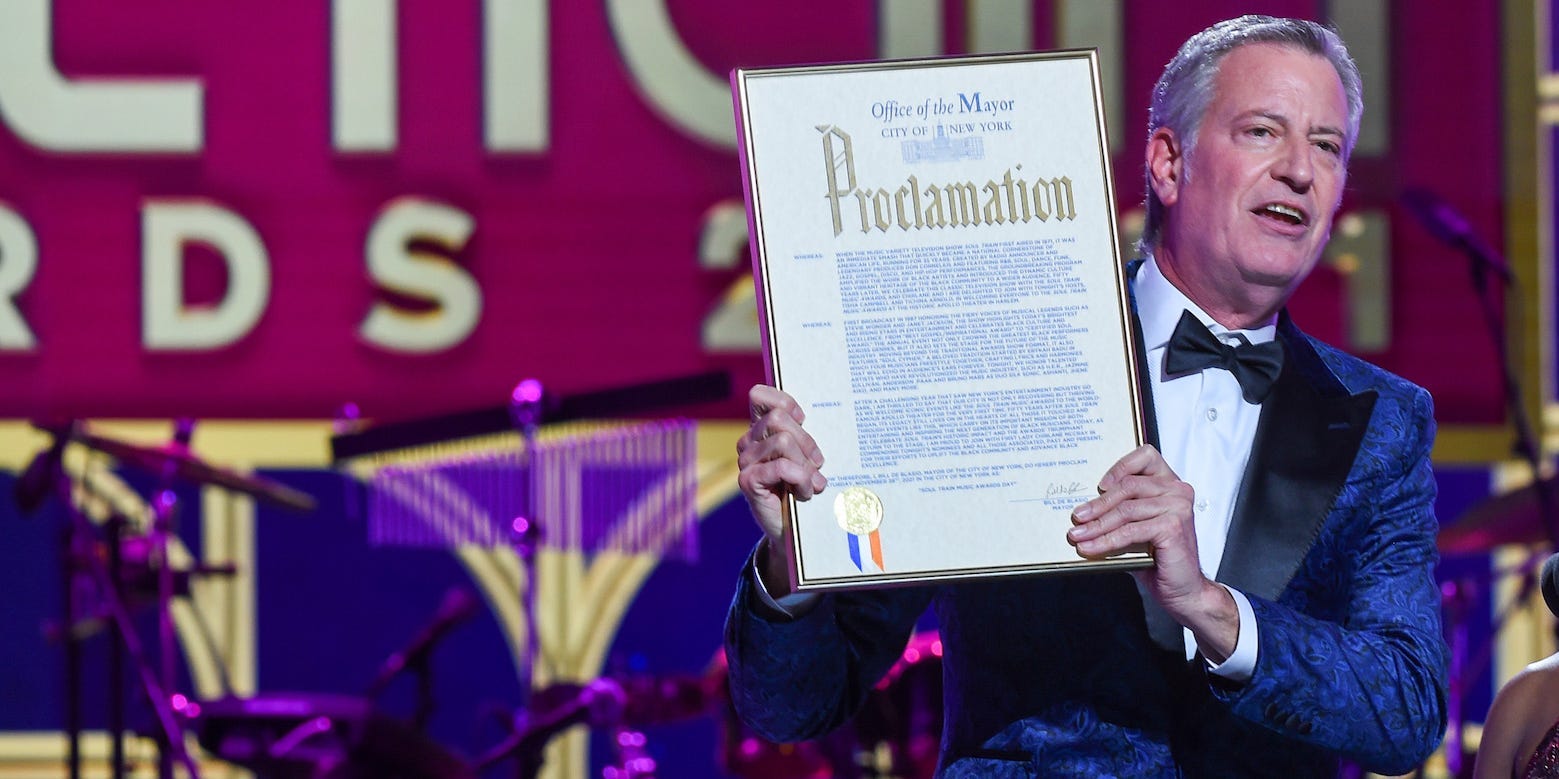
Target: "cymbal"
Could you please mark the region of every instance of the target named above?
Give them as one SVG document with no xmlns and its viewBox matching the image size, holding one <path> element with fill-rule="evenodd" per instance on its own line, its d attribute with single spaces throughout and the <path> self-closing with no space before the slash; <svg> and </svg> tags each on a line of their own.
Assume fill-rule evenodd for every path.
<svg viewBox="0 0 1559 779">
<path fill-rule="evenodd" d="M 1499 545 L 1514 544 L 1535 544 L 1550 540 L 1544 519 L 1543 504 L 1539 491 L 1540 487 L 1550 490 L 1550 494 L 1559 499 L 1559 477 L 1555 477 L 1483 501 L 1466 511 L 1451 524 L 1441 528 L 1437 538 L 1437 546 L 1443 554 L 1466 554 L 1487 552 Z"/>
<path fill-rule="evenodd" d="M 167 476 L 195 484 L 210 484 L 248 495 L 280 507 L 301 512 L 313 511 L 316 501 L 308 494 L 272 480 L 216 466 L 197 458 L 186 446 L 176 443 L 153 446 L 136 445 L 90 433 L 77 424 L 64 427 L 36 425 L 39 429 L 71 440 L 114 457 L 122 464 L 160 477 Z"/>
</svg>

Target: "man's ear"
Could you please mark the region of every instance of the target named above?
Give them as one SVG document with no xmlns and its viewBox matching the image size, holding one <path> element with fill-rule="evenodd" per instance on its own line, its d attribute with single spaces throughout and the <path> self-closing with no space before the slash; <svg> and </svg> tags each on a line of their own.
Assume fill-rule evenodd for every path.
<svg viewBox="0 0 1559 779">
<path fill-rule="evenodd" d="M 1176 133 L 1168 127 L 1160 127 L 1153 132 L 1148 141 L 1146 149 L 1146 167 L 1148 172 L 1150 185 L 1160 202 L 1166 206 L 1173 205 L 1178 197 L 1178 189 L 1182 182 L 1184 171 L 1183 149 Z"/>
</svg>

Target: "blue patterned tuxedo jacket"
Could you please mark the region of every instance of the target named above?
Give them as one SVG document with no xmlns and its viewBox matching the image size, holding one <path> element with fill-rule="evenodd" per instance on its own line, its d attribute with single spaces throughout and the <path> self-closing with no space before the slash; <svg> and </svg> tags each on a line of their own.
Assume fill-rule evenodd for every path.
<svg viewBox="0 0 1559 779">
<path fill-rule="evenodd" d="M 1059 776 L 1302 777 L 1336 775 L 1342 758 L 1381 774 L 1408 773 L 1434 750 L 1444 732 L 1447 654 L 1440 630 L 1430 449 L 1434 431 L 1430 397 L 1423 389 L 1301 334 L 1284 313 L 1277 331 L 1286 351 L 1285 368 L 1263 408 L 1218 578 L 1249 596 L 1258 626 L 1258 656 L 1252 679 L 1238 686 L 1207 674 L 1201 658 L 1186 662 L 1180 628 L 1140 593 L 1129 573 L 1090 573 L 831 594 L 795 621 L 767 611 L 753 591 L 750 560 L 739 584 L 725 628 L 731 695 L 739 715 L 756 731 L 777 742 L 812 739 L 845 722 L 902 650 L 924 608 L 934 607 L 944 645 L 944 725 L 939 778 Z"/>
</svg>

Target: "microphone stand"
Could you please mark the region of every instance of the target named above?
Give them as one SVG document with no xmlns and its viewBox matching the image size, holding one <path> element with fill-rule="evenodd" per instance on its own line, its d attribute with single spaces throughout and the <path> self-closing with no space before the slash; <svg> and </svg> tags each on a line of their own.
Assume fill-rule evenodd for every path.
<svg viewBox="0 0 1559 779">
<path fill-rule="evenodd" d="M 619 683 L 603 677 L 576 689 L 569 685 L 555 685 L 541 691 L 543 698 L 551 698 L 547 693 L 563 692 L 567 696 L 559 701 L 550 701 L 546 709 L 539 709 L 532 704 L 516 721 L 514 732 L 502 742 L 472 761 L 471 768 L 481 775 L 496 764 L 511 757 L 516 759 L 514 776 L 518 779 L 536 779 L 544 764 L 544 749 L 553 737 L 576 725 L 595 727 L 615 726 L 622 722 L 627 696 Z"/>
<path fill-rule="evenodd" d="M 52 472 L 53 488 L 67 514 L 65 576 L 67 590 L 66 619 L 62 634 L 66 642 L 68 683 L 67 726 L 71 733 L 70 762 L 71 776 L 78 776 L 80 772 L 79 731 L 79 704 L 75 702 L 80 690 L 80 649 L 74 623 L 78 614 L 75 583 L 76 565 L 82 565 L 90 582 L 101 595 L 102 603 L 114 625 L 119 645 L 132 661 L 157 723 L 160 742 L 165 745 L 160 762 L 166 763 L 170 776 L 173 763 L 184 766 L 188 779 L 199 779 L 199 769 L 185 747 L 182 731 L 171 706 L 166 687 L 161 684 L 148 659 L 116 581 L 107 564 L 88 548 L 86 554 L 76 554 L 76 547 L 91 536 L 91 522 L 73 500 L 71 479 L 62 466 Z M 115 743 L 113 776 L 121 776 L 124 768 L 122 743 Z"/>
<path fill-rule="evenodd" d="M 413 671 L 417 679 L 417 701 L 413 715 L 413 726 L 419 731 L 425 731 L 428 723 L 436 707 L 434 695 L 433 673 L 430 659 L 431 653 L 425 653 L 415 665 Z"/>
<path fill-rule="evenodd" d="M 403 665 L 389 672 L 381 671 L 380 676 L 370 685 L 367 695 L 370 699 L 377 698 L 390 681 L 403 673 L 409 672 L 416 680 L 416 699 L 411 720 L 413 727 L 420 732 L 424 731 L 436 708 L 434 693 L 432 657 L 432 646 L 428 645 L 410 655 Z"/>
<path fill-rule="evenodd" d="M 1545 459 L 1525 407 L 1522 389 L 1516 378 L 1500 315 L 1491 296 L 1488 280 L 1490 266 L 1506 267 L 1502 259 L 1465 241 L 1458 241 L 1453 244 L 1467 256 L 1472 282 L 1486 327 L 1493 343 L 1500 368 L 1503 393 L 1515 435 L 1514 450 L 1530 468 L 1541 522 L 1552 546 L 1559 549 L 1559 496 L 1555 495 L 1553 481 L 1544 476 Z M 1452 776 L 1464 776 L 1463 713 L 1462 709 L 1463 681 L 1460 674 L 1465 671 L 1467 651 L 1465 629 L 1458 624 L 1453 645 L 1452 674 L 1448 704 L 1451 729 L 1446 740 L 1447 766 Z M 1530 598 L 1535 588 L 1535 577 L 1528 575 L 1510 606 L 1511 610 Z M 1458 585 L 1452 602 L 1465 600 Z M 1465 603 L 1455 603 L 1458 614 L 1465 613 Z M 1486 663 L 1487 647 L 1480 654 Z"/>
<path fill-rule="evenodd" d="M 432 658 L 436 649 L 450 632 L 472 617 L 479 604 L 474 595 L 462 587 L 452 587 L 447 591 L 433 615 L 405 646 L 391 654 L 383 663 L 367 689 L 366 696 L 375 700 L 393 680 L 408 672 L 416 678 L 417 692 L 411 723 L 416 731 L 424 732 L 436 708 L 434 691 Z"/>
<path fill-rule="evenodd" d="M 1496 259 L 1469 252 L 1471 276 L 1483 316 L 1495 348 L 1501 371 L 1502 387 L 1516 438 L 1514 449 L 1531 468 L 1542 524 L 1552 546 L 1559 549 L 1559 496 L 1555 496 L 1553 481 L 1544 478 L 1543 467 L 1545 460 L 1525 407 L 1522 390 L 1516 378 L 1502 327 L 1502 322 L 1489 293 L 1488 268 Z"/>
</svg>

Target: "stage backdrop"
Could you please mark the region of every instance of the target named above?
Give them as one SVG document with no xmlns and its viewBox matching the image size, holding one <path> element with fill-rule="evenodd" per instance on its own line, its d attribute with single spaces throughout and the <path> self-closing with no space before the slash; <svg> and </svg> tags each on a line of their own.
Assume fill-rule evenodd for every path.
<svg viewBox="0 0 1559 779">
<path fill-rule="evenodd" d="M 537 377 L 561 390 L 584 390 L 712 369 L 731 369 L 740 387 L 760 378 L 727 76 L 733 67 L 1068 46 L 1101 48 L 1120 209 L 1131 233 L 1141 196 L 1141 143 L 1149 88 L 1179 41 L 1212 20 L 1245 10 L 1331 19 L 1351 41 L 1367 77 L 1368 110 L 1331 256 L 1293 307 L 1304 327 L 1428 386 L 1453 433 L 1503 421 L 1498 365 L 1470 287 L 1467 260 L 1413 222 L 1397 200 L 1410 187 L 1432 190 L 1467 218 L 1472 233 L 1511 255 L 1523 286 L 1536 289 L 1535 177 L 1503 174 L 1533 160 L 1532 66 L 1522 70 L 1501 38 L 1505 27 L 1533 35 L 1519 2 L 1396 7 L 1381 0 L 1162 3 L 989 0 L 735 5 L 707 0 L 606 0 L 596 3 L 297 0 L 236 6 L 180 0 L 14 0 L 0 10 L 0 416 L 331 418 L 349 401 L 377 420 L 490 404 L 522 377 Z M 1535 394 L 1545 336 L 1522 341 L 1518 368 Z M 1442 457 L 1504 456 L 1487 446 L 1442 448 Z M 739 399 L 703 413 L 741 415 Z M 1534 290 L 1518 315 L 1536 317 Z M 1499 102 L 1513 92 L 1525 115 Z M 869 105 L 856 132 L 870 132 Z"/>
<path fill-rule="evenodd" d="M 184 690 L 210 697 L 228 685 L 244 695 L 282 689 L 359 693 L 376 662 L 421 624 L 450 582 L 477 586 L 489 607 L 476 628 L 446 647 L 460 667 L 438 669 L 451 688 L 434 732 L 467 752 L 492 743 L 497 730 L 472 725 L 477 709 L 519 706 L 523 632 L 512 552 L 367 550 L 361 516 L 345 496 L 371 466 L 346 479 L 330 470 L 328 422 L 350 404 L 372 421 L 401 420 L 500 403 L 527 376 L 563 395 L 712 370 L 729 371 L 737 390 L 729 400 L 678 410 L 700 419 L 698 475 L 704 551 L 695 567 L 631 560 L 554 557 L 539 582 L 542 637 L 558 635 L 540 679 L 573 683 L 604 673 L 703 674 L 733 572 L 755 534 L 734 494 L 732 452 L 745 386 L 762 379 L 727 76 L 734 67 L 1064 47 L 1100 48 L 1120 214 L 1128 239 L 1140 221 L 1141 147 L 1148 90 L 1181 39 L 1218 19 L 1249 11 L 1329 20 L 1344 33 L 1365 72 L 1368 109 L 1329 256 L 1292 306 L 1304 328 L 1428 387 L 1436 396 L 1446 522 L 1481 498 L 1490 482 L 1481 464 L 1511 456 L 1499 367 L 1462 252 L 1436 240 L 1400 203 L 1416 187 L 1442 197 L 1515 271 L 1491 292 L 1533 418 L 1552 397 L 1549 145 L 1539 129 L 1537 77 L 1548 72 L 1548 2 L 1521 0 L 1405 4 L 1378 0 L 866 0 L 748 4 L 700 0 L 472 0 L 286 0 L 241 4 L 177 0 L 6 0 L 0 4 L 0 420 L 0 466 L 18 472 L 46 442 L 20 421 L 40 417 L 227 419 L 197 427 L 196 452 L 220 463 L 257 467 L 317 496 L 322 508 L 305 518 L 279 514 L 211 489 L 189 491 L 183 543 L 201 558 L 234 564 L 238 576 L 204 584 L 196 598 L 217 623 L 208 643 L 183 613 Z M 59 653 L 36 629 L 59 608 L 59 509 L 22 521 L 6 508 L 6 584 L 22 605 L 7 611 L 0 707 L 16 735 L 0 744 L 17 776 L 57 769 Z M 153 481 L 72 450 L 74 472 L 140 513 Z M 663 754 L 678 777 L 713 772 L 708 732 L 698 731 L 686 752 Z M 589 775 L 582 736 L 573 735 L 550 769 L 569 779 Z M 167 425 L 149 422 L 105 428 L 143 444 L 167 440 Z M 400 685 L 386 707 L 402 714 L 411 699 Z"/>
</svg>

